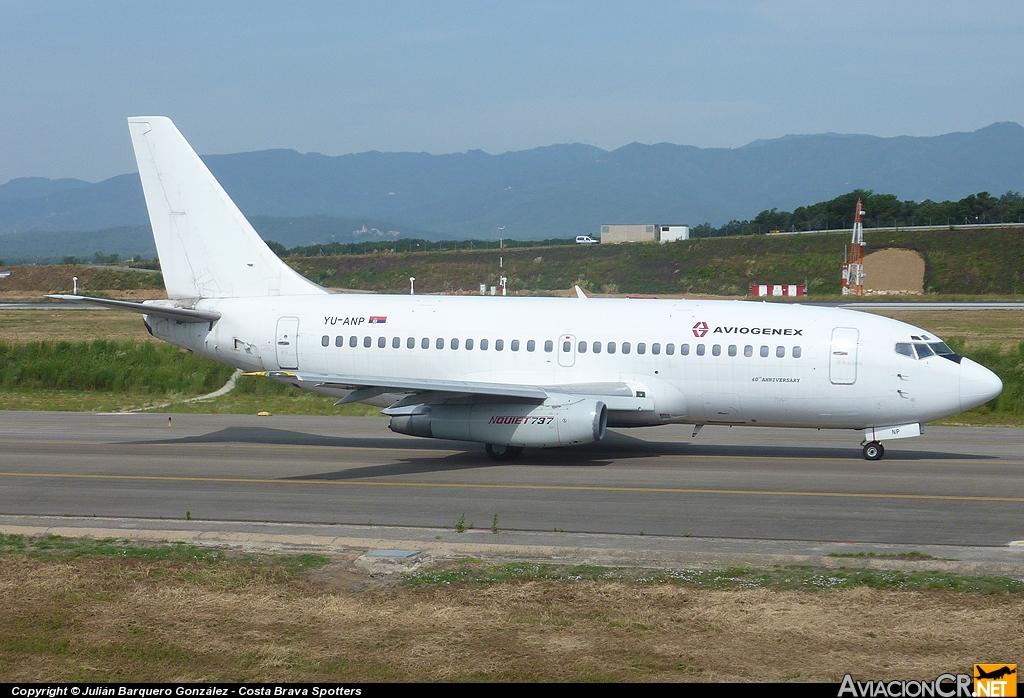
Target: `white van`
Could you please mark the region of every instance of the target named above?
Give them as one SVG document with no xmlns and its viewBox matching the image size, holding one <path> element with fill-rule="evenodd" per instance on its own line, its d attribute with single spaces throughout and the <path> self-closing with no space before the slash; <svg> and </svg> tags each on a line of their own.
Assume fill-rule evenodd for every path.
<svg viewBox="0 0 1024 698">
<path fill-rule="evenodd" d="M 585 235 L 576 236 L 575 241 L 578 244 L 595 244 L 600 241 L 594 239 L 589 236 Z"/>
</svg>

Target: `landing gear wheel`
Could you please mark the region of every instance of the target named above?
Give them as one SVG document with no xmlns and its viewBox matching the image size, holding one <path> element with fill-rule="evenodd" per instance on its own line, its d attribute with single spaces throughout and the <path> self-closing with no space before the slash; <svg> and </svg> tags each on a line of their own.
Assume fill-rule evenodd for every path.
<svg viewBox="0 0 1024 698">
<path fill-rule="evenodd" d="M 523 448 L 505 445 L 495 444 L 486 444 L 485 449 L 489 458 L 495 461 L 509 461 L 517 459 L 523 453 Z"/>
<path fill-rule="evenodd" d="M 863 456 L 866 460 L 875 461 L 882 459 L 884 455 L 884 448 L 880 442 L 873 441 L 864 445 L 863 450 Z"/>
</svg>

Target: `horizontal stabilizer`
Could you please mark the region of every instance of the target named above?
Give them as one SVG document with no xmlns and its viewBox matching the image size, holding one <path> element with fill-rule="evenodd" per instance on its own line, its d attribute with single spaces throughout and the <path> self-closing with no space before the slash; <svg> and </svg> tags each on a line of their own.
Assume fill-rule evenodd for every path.
<svg viewBox="0 0 1024 698">
<path fill-rule="evenodd" d="M 46 297 L 54 299 L 129 311 L 183 322 L 210 322 L 219 320 L 221 316 L 219 312 L 199 310 L 162 305 L 152 302 L 143 303 L 96 298 L 64 294 L 51 294 Z"/>
</svg>

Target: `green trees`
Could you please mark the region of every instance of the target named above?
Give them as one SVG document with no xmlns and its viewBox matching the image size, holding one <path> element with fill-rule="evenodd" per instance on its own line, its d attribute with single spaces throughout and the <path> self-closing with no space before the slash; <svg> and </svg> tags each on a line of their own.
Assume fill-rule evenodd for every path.
<svg viewBox="0 0 1024 698">
<path fill-rule="evenodd" d="M 1020 192 L 1008 192 L 997 198 L 985 191 L 970 195 L 958 201 L 935 202 L 927 199 L 921 202 L 901 201 L 893 194 L 876 194 L 872 191 L 858 189 L 830 200 L 796 208 L 792 213 L 776 209 L 764 210 L 752 219 L 743 221 L 734 220 L 718 228 L 705 223 L 692 228 L 692 237 L 714 237 L 745 234 L 763 234 L 775 231 L 795 232 L 813 230 L 851 229 L 856 199 L 863 199 L 865 213 L 864 228 L 889 227 L 906 227 L 924 225 L 958 225 L 1024 222 L 1024 199 Z"/>
</svg>

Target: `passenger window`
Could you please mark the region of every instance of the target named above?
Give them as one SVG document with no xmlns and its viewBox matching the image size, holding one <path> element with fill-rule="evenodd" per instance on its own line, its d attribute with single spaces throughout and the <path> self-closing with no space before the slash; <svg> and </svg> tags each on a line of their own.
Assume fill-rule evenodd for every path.
<svg viewBox="0 0 1024 698">
<path fill-rule="evenodd" d="M 915 343 L 914 347 L 917 351 L 918 359 L 922 359 L 927 358 L 934 355 L 935 353 L 929 345 L 925 344 L 921 344 Z"/>
<path fill-rule="evenodd" d="M 421 348 L 424 349 L 429 349 L 430 345 L 430 341 L 429 338 L 425 337 L 421 339 Z"/>
<path fill-rule="evenodd" d="M 792 350 L 792 357 L 797 359 L 801 358 L 802 354 L 802 348 L 799 346 L 794 346 Z"/>
<path fill-rule="evenodd" d="M 665 348 L 666 355 L 674 355 L 675 351 L 675 345 L 672 343 L 668 343 Z"/>
<path fill-rule="evenodd" d="M 646 344 L 644 343 L 638 343 L 637 346 L 637 353 L 640 354 L 645 354 L 646 352 Z"/>
<path fill-rule="evenodd" d="M 536 347 L 536 343 L 535 340 L 528 340 L 527 345 L 527 351 L 530 352 L 534 352 Z"/>
<path fill-rule="evenodd" d="M 785 347 L 783 346 L 778 346 L 776 350 L 776 356 L 777 358 L 781 358 L 785 357 Z"/>
<path fill-rule="evenodd" d="M 629 354 L 631 350 L 631 343 L 629 342 L 623 342 L 621 346 L 622 353 L 625 354 Z"/>
<path fill-rule="evenodd" d="M 343 347 L 344 343 L 344 337 L 342 336 L 336 336 L 335 339 L 335 346 L 338 347 Z"/>
<path fill-rule="evenodd" d="M 761 357 L 763 358 L 767 358 L 769 354 L 769 347 L 767 346 L 761 346 L 759 352 Z"/>
<path fill-rule="evenodd" d="M 657 355 L 661 353 L 661 347 L 660 343 L 653 343 L 651 348 L 652 354 Z"/>
<path fill-rule="evenodd" d="M 392 341 L 392 348 L 397 349 L 401 348 L 401 341 L 400 337 L 394 337 Z"/>
<path fill-rule="evenodd" d="M 713 356 L 717 356 L 716 357 L 721 355 L 721 345 L 717 344 L 715 344 L 712 348 L 712 352 Z"/>
<path fill-rule="evenodd" d="M 586 353 L 587 349 L 587 342 L 585 341 L 580 341 L 579 340 L 577 349 L 579 353 Z"/>
<path fill-rule="evenodd" d="M 601 353 L 602 348 L 602 344 L 600 341 L 597 341 L 593 342 L 592 347 L 593 353 L 597 354 Z"/>
<path fill-rule="evenodd" d="M 456 338 L 452 338 L 450 341 L 450 348 L 453 350 L 458 350 L 459 348 L 459 340 Z"/>
<path fill-rule="evenodd" d="M 683 356 L 687 356 L 690 352 L 690 345 L 685 343 L 680 345 L 680 354 Z"/>
<path fill-rule="evenodd" d="M 349 340 L 349 346 L 353 348 L 357 347 L 358 342 L 358 338 L 355 336 L 351 336 Z"/>
<path fill-rule="evenodd" d="M 744 356 L 747 357 L 752 357 L 753 353 L 753 347 L 750 345 L 746 345 L 744 348 Z"/>
<path fill-rule="evenodd" d="M 408 349 L 414 349 L 415 347 L 415 338 L 413 337 L 408 337 L 407 340 L 406 345 Z"/>
<path fill-rule="evenodd" d="M 607 353 L 610 354 L 615 354 L 616 352 L 616 343 L 614 342 L 608 342 L 607 345 Z"/>
<path fill-rule="evenodd" d="M 895 348 L 896 353 L 902 355 L 906 356 L 910 358 L 915 358 L 912 346 L 910 343 L 896 343 Z"/>
<path fill-rule="evenodd" d="M 363 345 L 366 349 L 367 348 L 371 347 L 372 343 L 372 338 L 368 336 L 365 336 L 363 341 Z"/>
<path fill-rule="evenodd" d="M 474 341 L 471 337 L 465 341 L 465 349 L 468 350 L 472 350 L 474 347 Z"/>
<path fill-rule="evenodd" d="M 504 341 L 503 339 L 499 339 L 495 341 L 495 350 L 498 351 L 502 351 L 504 348 Z"/>
<path fill-rule="evenodd" d="M 571 350 L 571 342 L 567 340 L 563 342 L 562 351 L 564 353 L 569 353 Z"/>
<path fill-rule="evenodd" d="M 328 335 L 324 335 L 321 340 L 322 346 L 327 347 L 330 343 L 330 339 Z"/>
<path fill-rule="evenodd" d="M 378 348 L 385 348 L 387 342 L 386 337 L 383 336 L 379 336 L 377 344 Z"/>
<path fill-rule="evenodd" d="M 729 345 L 728 350 L 728 355 L 731 357 L 735 357 L 737 354 L 737 346 L 735 345 Z"/>
<path fill-rule="evenodd" d="M 703 344 L 698 344 L 696 347 L 696 354 L 699 356 L 704 356 L 705 354 L 705 345 Z"/>
<path fill-rule="evenodd" d="M 518 352 L 520 348 L 520 341 L 517 339 L 511 341 L 510 346 L 511 351 L 516 352 Z"/>
<path fill-rule="evenodd" d="M 546 340 L 544 346 L 544 351 L 548 353 L 552 352 L 553 350 L 553 341 L 551 340 Z"/>
<path fill-rule="evenodd" d="M 481 339 L 480 342 L 480 349 L 481 351 L 485 351 L 488 349 L 489 343 L 488 339 Z"/>
<path fill-rule="evenodd" d="M 445 342 L 443 338 L 437 338 L 435 341 L 435 345 L 436 349 L 441 350 L 445 347 Z"/>
</svg>

